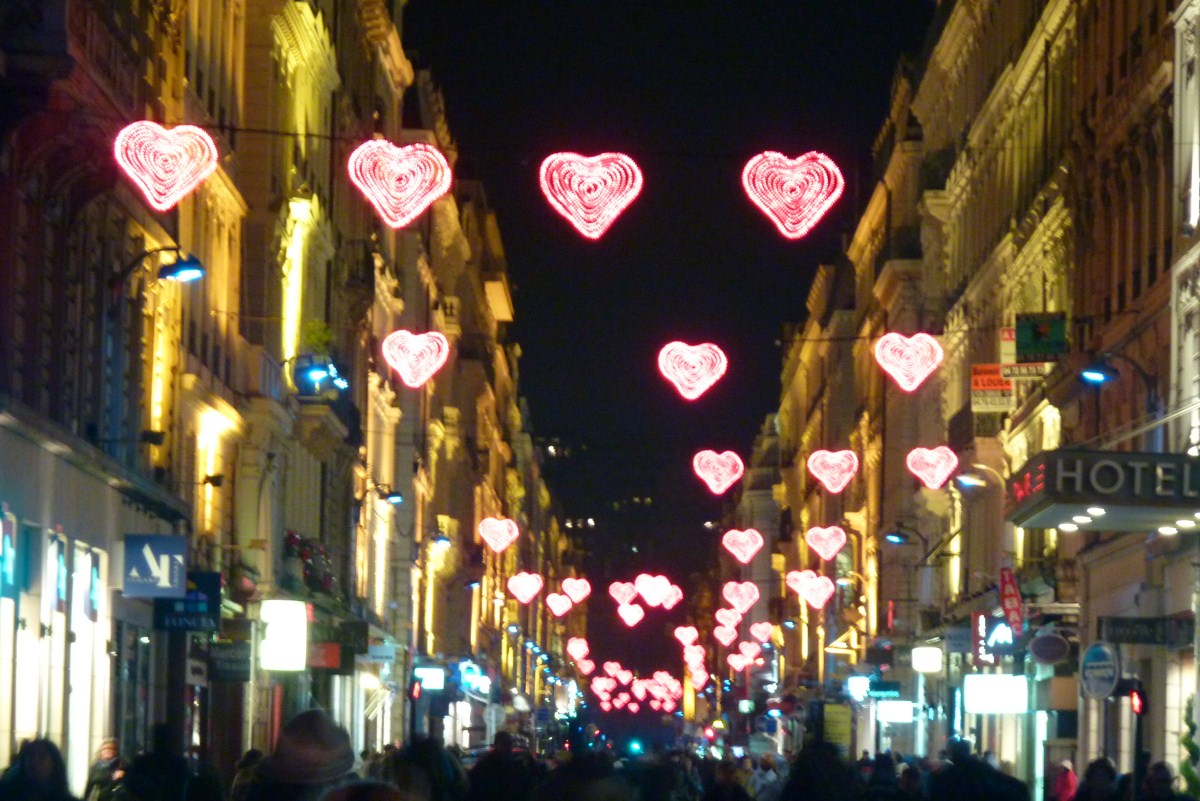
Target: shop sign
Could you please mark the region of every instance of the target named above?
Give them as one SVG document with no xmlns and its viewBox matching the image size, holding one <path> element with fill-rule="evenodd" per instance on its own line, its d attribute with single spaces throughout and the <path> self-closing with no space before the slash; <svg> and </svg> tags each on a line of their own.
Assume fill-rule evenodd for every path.
<svg viewBox="0 0 1200 801">
<path fill-rule="evenodd" d="M 963 708 L 969 714 L 1020 714 L 1027 713 L 1029 708 L 1029 689 L 1027 676 L 1021 675 L 997 674 L 980 674 L 963 675 Z"/>
<path fill-rule="evenodd" d="M 984 646 L 988 653 L 996 655 L 1007 655 L 1015 653 L 1017 649 L 1018 637 L 1006 620 L 988 617 L 987 622 L 987 633 Z"/>
<path fill-rule="evenodd" d="M 988 645 L 988 614 L 981 612 L 972 613 L 972 652 L 974 665 L 994 665 L 996 660 Z"/>
<path fill-rule="evenodd" d="M 369 650 L 369 625 L 364 621 L 349 620 L 339 622 L 337 638 L 338 642 L 354 655 L 360 655 L 367 654 Z"/>
<path fill-rule="evenodd" d="M 1109 697 L 1115 690 L 1121 674 L 1119 653 L 1117 646 L 1105 641 L 1096 641 L 1089 645 L 1080 658 L 1080 677 L 1081 689 L 1085 696 L 1098 700 Z"/>
<path fill-rule="evenodd" d="M 1099 617 L 1101 637 L 1112 643 L 1159 645 L 1181 648 L 1192 645 L 1194 638 L 1194 621 L 1185 619 L 1166 617 Z"/>
<path fill-rule="evenodd" d="M 306 666 L 309 614 L 308 605 L 301 601 L 278 599 L 263 600 L 260 606 L 260 619 L 265 626 L 265 632 L 259 650 L 260 666 L 263 670 L 284 671 L 302 671 Z"/>
<path fill-rule="evenodd" d="M 184 596 L 180 598 L 155 598 L 154 603 L 154 628 L 164 630 L 199 631 L 218 631 L 220 627 L 221 589 L 221 574 L 217 572 L 188 572 Z"/>
<path fill-rule="evenodd" d="M 945 649 L 947 653 L 957 653 L 964 654 L 972 652 L 972 628 L 965 626 L 955 626 L 946 628 L 945 637 Z"/>
<path fill-rule="evenodd" d="M 358 657 L 359 661 L 369 663 L 394 663 L 396 660 L 396 655 L 397 645 L 390 643 L 368 644 L 367 653 Z"/>
<path fill-rule="evenodd" d="M 833 744 L 838 750 L 841 757 L 846 757 L 850 752 L 852 733 L 852 714 L 849 706 L 831 703 L 824 703 L 823 708 L 823 730 L 825 742 Z"/>
<path fill-rule="evenodd" d="M 1008 566 L 1000 568 L 1000 575 L 999 588 L 1001 605 L 1008 625 L 1013 632 L 1019 633 L 1023 631 L 1024 624 L 1023 615 L 1023 600 L 1013 569 Z"/>
<path fill-rule="evenodd" d="M 877 699 L 895 699 L 900 697 L 901 693 L 901 683 L 898 681 L 871 681 L 868 687 L 867 697 Z"/>
<path fill-rule="evenodd" d="M 1008 412 L 1015 406 L 1015 398 L 1012 383 L 1002 376 L 1000 364 L 972 364 L 971 369 L 971 410 L 975 413 Z"/>
<path fill-rule="evenodd" d="M 338 643 L 310 643 L 308 649 L 307 666 L 311 668 L 340 669 L 341 665 L 342 646 Z"/>
<path fill-rule="evenodd" d="M 54 587 L 53 593 L 48 596 L 51 610 L 66 614 L 67 609 L 68 577 L 66 562 L 66 540 L 56 533 L 49 536 L 46 567 L 49 573 L 47 585 Z"/>
<path fill-rule="evenodd" d="M 1043 628 L 1032 638 L 1027 647 L 1028 652 L 1035 661 L 1044 664 L 1058 664 L 1065 661 L 1070 655 L 1071 647 L 1070 642 L 1058 632 L 1051 629 Z"/>
<path fill-rule="evenodd" d="M 1063 312 L 1017 314 L 1015 320 L 1016 361 L 1020 363 L 1033 362 L 1052 362 L 1068 351 L 1066 316 Z"/>
<path fill-rule="evenodd" d="M 251 644 L 247 642 L 218 642 L 210 645 L 209 654 L 209 676 L 212 681 L 247 682 L 251 681 Z"/>
<path fill-rule="evenodd" d="M 129 598 L 180 598 L 186 593 L 186 558 L 187 538 L 182 536 L 157 534 L 126 534 L 124 538 L 124 559 L 123 596 Z"/>
</svg>

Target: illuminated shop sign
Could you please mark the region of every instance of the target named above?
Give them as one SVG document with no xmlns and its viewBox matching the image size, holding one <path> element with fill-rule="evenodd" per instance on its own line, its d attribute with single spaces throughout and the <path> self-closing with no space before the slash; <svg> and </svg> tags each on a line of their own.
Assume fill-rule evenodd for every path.
<svg viewBox="0 0 1200 801">
<path fill-rule="evenodd" d="M 968 674 L 963 677 L 963 697 L 964 711 L 970 714 L 1019 714 L 1028 712 L 1028 698 L 1029 694 L 1027 678 L 1023 675 L 989 674 Z"/>
<path fill-rule="evenodd" d="M 308 652 L 308 607 L 304 602 L 289 600 L 266 600 L 261 603 L 260 619 L 265 625 L 265 632 L 260 647 L 260 666 L 263 670 L 276 671 L 300 671 L 305 669 Z"/>
<path fill-rule="evenodd" d="M 126 534 L 124 538 L 124 562 L 123 593 L 124 597 L 159 597 L 180 598 L 186 594 L 186 558 L 187 538 L 182 536 L 155 534 Z"/>
</svg>

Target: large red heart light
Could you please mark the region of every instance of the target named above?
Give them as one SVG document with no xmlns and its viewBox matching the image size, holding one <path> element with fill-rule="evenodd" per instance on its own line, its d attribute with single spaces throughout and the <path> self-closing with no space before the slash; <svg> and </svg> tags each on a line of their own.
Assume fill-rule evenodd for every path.
<svg viewBox="0 0 1200 801">
<path fill-rule="evenodd" d="M 721 608 L 714 613 L 714 617 L 719 624 L 726 627 L 735 628 L 739 625 L 742 620 L 743 616 L 737 609 Z"/>
<path fill-rule="evenodd" d="M 618 607 L 618 613 L 627 626 L 631 628 L 637 625 L 643 618 L 645 614 L 644 608 L 636 604 L 625 604 Z"/>
<path fill-rule="evenodd" d="M 670 584 L 670 585 L 662 600 L 661 605 L 663 609 L 668 610 L 672 609 L 677 603 L 683 599 L 684 595 L 682 590 L 678 585 Z"/>
<path fill-rule="evenodd" d="M 488 517 L 482 520 L 478 526 L 478 531 L 481 537 L 491 550 L 497 553 L 503 552 L 507 548 L 520 536 L 517 525 L 512 519 Z"/>
<path fill-rule="evenodd" d="M 935 490 L 941 488 L 957 468 L 960 461 L 952 449 L 946 446 L 939 446 L 932 449 L 918 447 L 909 452 L 906 458 L 906 464 L 911 473 L 921 481 L 927 488 Z"/>
<path fill-rule="evenodd" d="M 718 495 L 722 494 L 741 478 L 745 469 L 741 459 L 733 451 L 726 451 L 720 454 L 710 450 L 702 450 L 693 457 L 693 467 L 695 474 L 705 482 L 712 493 Z"/>
<path fill-rule="evenodd" d="M 806 533 L 805 538 L 808 545 L 825 561 L 831 561 L 846 543 L 847 536 L 844 530 L 838 526 L 830 526 L 828 527 L 812 527 Z"/>
<path fill-rule="evenodd" d="M 748 564 L 761 549 L 764 543 L 762 536 L 757 530 L 751 528 L 744 530 L 731 530 L 726 532 L 722 539 L 723 546 L 741 563 Z"/>
<path fill-rule="evenodd" d="M 696 626 L 680 626 L 675 628 L 674 633 L 675 638 L 684 646 L 688 646 L 694 644 L 697 640 L 699 635 Z"/>
<path fill-rule="evenodd" d="M 646 604 L 652 607 L 661 606 L 670 591 L 672 584 L 666 576 L 661 575 L 653 576 L 649 574 L 641 574 L 636 577 L 634 585 Z"/>
<path fill-rule="evenodd" d="M 508 579 L 507 586 L 509 591 L 521 604 L 527 604 L 543 589 L 543 578 L 537 573 L 519 572 Z"/>
<path fill-rule="evenodd" d="M 813 570 L 791 571 L 786 575 L 786 584 L 815 609 L 822 609 L 835 591 L 835 585 L 829 577 L 817 574 Z"/>
<path fill-rule="evenodd" d="M 734 627 L 718 626 L 713 628 L 713 636 L 723 645 L 727 646 L 737 638 L 737 631 Z"/>
<path fill-rule="evenodd" d="M 561 617 L 571 610 L 573 603 L 569 597 L 563 594 L 555 593 L 549 593 L 546 598 L 546 605 L 556 617 Z"/>
<path fill-rule="evenodd" d="M 589 580 L 582 578 L 567 578 L 562 581 L 562 590 L 573 602 L 577 604 L 581 602 L 589 596 L 591 592 L 591 586 Z"/>
<path fill-rule="evenodd" d="M 450 349 L 447 339 L 440 332 L 430 332 L 418 335 L 402 329 L 389 334 L 382 343 L 383 356 L 390 366 L 397 372 L 404 384 L 411 388 L 420 388 L 444 365 L 448 358 Z"/>
<path fill-rule="evenodd" d="M 723 597 L 738 611 L 744 615 L 761 596 L 756 585 L 751 581 L 739 582 L 730 581 L 723 586 Z"/>
<path fill-rule="evenodd" d="M 585 638 L 575 637 L 571 637 L 568 641 L 565 649 L 570 656 L 577 660 L 581 660 L 587 657 L 590 652 L 590 646 Z"/>
<path fill-rule="evenodd" d="M 774 630 L 774 624 L 769 621 L 762 621 L 752 624 L 749 628 L 749 632 L 753 637 L 761 642 L 767 642 L 772 638 Z"/>
<path fill-rule="evenodd" d="M 603 153 L 589 158 L 576 153 L 563 152 L 552 154 L 543 161 L 540 168 L 540 182 L 543 193 L 554 209 L 565 218 L 584 236 L 593 240 L 599 239 L 640 193 L 643 182 L 642 172 L 632 158 L 622 153 Z"/>
<path fill-rule="evenodd" d="M 634 584 L 630 582 L 613 582 L 609 587 L 609 594 L 620 605 L 630 604 L 638 596 L 638 591 Z"/>
<path fill-rule="evenodd" d="M 909 338 L 894 332 L 883 335 L 875 344 L 874 353 L 877 362 L 896 382 L 901 389 L 908 392 L 914 391 L 937 369 L 944 357 L 944 350 L 935 338 L 925 333 L 918 333 Z"/>
<path fill-rule="evenodd" d="M 833 452 L 825 450 L 813 451 L 807 459 L 807 466 L 810 473 L 821 482 L 828 492 L 835 494 L 840 493 L 848 484 L 857 472 L 859 467 L 859 461 L 856 454 L 852 451 L 848 450 Z"/>
<path fill-rule="evenodd" d="M 433 146 L 423 143 L 415 143 L 401 148 L 380 138 L 363 143 L 352 152 L 348 161 L 349 177 L 375 208 L 379 215 L 390 228 L 397 229 L 408 225 L 451 188 L 452 178 L 451 168 L 443 155 Z"/>
<path fill-rule="evenodd" d="M 180 125 L 168 130 L 151 121 L 138 121 L 127 126 L 118 133 L 114 143 L 114 156 L 119 165 L 141 191 L 150 206 L 161 213 L 169 210 L 204 181 L 218 166 L 218 150 L 210 135 L 201 128 L 190 125 Z"/>
<path fill-rule="evenodd" d="M 743 187 L 749 197 L 774 223 L 782 235 L 793 240 L 801 238 L 810 231 L 838 199 L 844 188 L 844 180 L 835 163 L 826 155 L 813 150 L 791 160 L 779 152 L 767 151 L 754 156 L 745 165 L 742 176 Z"/>
<path fill-rule="evenodd" d="M 673 384 L 681 396 L 688 400 L 696 400 L 725 374 L 728 364 L 725 354 L 717 345 L 706 343 L 692 346 L 679 341 L 673 341 L 664 346 L 658 354 L 658 366 L 661 374 Z"/>
</svg>

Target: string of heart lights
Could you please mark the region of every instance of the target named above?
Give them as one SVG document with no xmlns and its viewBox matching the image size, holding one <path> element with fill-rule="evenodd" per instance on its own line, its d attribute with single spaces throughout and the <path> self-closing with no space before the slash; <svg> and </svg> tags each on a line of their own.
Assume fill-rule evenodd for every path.
<svg viewBox="0 0 1200 801">
<path fill-rule="evenodd" d="M 751 528 L 744 530 L 730 530 L 725 533 L 722 539 L 723 547 L 739 561 L 743 564 L 749 564 L 764 545 L 763 536 L 756 530 Z"/>
<path fill-rule="evenodd" d="M 693 469 L 696 475 L 703 480 L 713 494 L 720 495 L 726 491 L 742 477 L 744 470 L 743 462 L 733 451 L 726 451 L 719 454 L 711 450 L 703 450 L 695 454 L 693 461 Z"/>
<path fill-rule="evenodd" d="M 832 561 L 842 549 L 847 540 L 846 532 L 838 525 L 826 527 L 812 527 L 806 533 L 805 538 L 806 542 L 823 561 Z"/>
<path fill-rule="evenodd" d="M 723 377 L 728 367 L 728 359 L 720 347 L 710 343 L 691 345 L 678 341 L 673 341 L 664 346 L 658 354 L 658 368 L 663 377 L 672 383 L 683 398 L 690 401 L 696 400 Z"/>
<path fill-rule="evenodd" d="M 935 338 L 925 333 L 918 333 L 909 338 L 894 332 L 883 335 L 875 344 L 874 351 L 875 358 L 880 367 L 892 377 L 900 388 L 907 392 L 913 392 L 937 369 L 944 357 L 944 350 Z"/>
<path fill-rule="evenodd" d="M 421 142 L 399 147 L 385 140 L 379 139 L 365 142 L 351 153 L 347 165 L 350 179 L 375 208 L 382 220 L 394 230 L 409 224 L 439 198 L 450 190 L 452 182 L 451 168 L 443 155 L 433 146 Z"/>
<path fill-rule="evenodd" d="M 584 237 L 595 240 L 600 238 L 623 212 L 640 194 L 643 184 L 643 175 L 635 161 L 625 154 L 609 152 L 590 157 L 569 152 L 551 154 L 542 162 L 539 175 L 542 192 L 552 207 L 575 227 Z"/>
<path fill-rule="evenodd" d="M 779 152 L 768 151 L 751 158 L 745 165 L 742 176 L 743 186 L 751 201 L 763 211 L 784 237 L 795 240 L 805 236 L 840 197 L 844 188 L 844 179 L 834 162 L 826 155 L 813 150 L 791 160 Z"/>
<path fill-rule="evenodd" d="M 385 360 L 397 373 L 404 384 L 413 389 L 422 387 L 447 361 L 450 351 L 449 343 L 445 336 L 438 332 L 430 332 L 423 334 L 416 334 L 402 329 L 389 334 L 382 343 L 382 351 Z"/>
<path fill-rule="evenodd" d="M 114 142 L 114 155 L 117 163 L 142 193 L 149 205 L 159 212 L 168 211 L 198 186 L 216 169 L 218 162 L 218 150 L 211 136 L 201 128 L 190 125 L 180 125 L 168 130 L 151 121 L 139 121 L 126 126 L 117 135 Z"/>
<path fill-rule="evenodd" d="M 837 494 L 843 491 L 857 472 L 859 467 L 859 461 L 856 454 L 852 451 L 848 450 L 833 452 L 825 450 L 818 450 L 811 453 L 807 460 L 807 467 L 810 473 L 821 482 L 827 491 L 833 494 Z"/>
</svg>

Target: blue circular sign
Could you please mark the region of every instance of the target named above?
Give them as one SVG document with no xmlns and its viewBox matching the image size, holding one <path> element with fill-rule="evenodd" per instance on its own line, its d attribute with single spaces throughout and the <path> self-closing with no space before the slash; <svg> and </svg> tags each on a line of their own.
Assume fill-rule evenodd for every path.
<svg viewBox="0 0 1200 801">
<path fill-rule="evenodd" d="M 1104 641 L 1096 641 L 1089 645 L 1080 658 L 1080 682 L 1082 691 L 1086 697 L 1099 700 L 1109 697 L 1115 690 L 1121 675 L 1119 651 L 1115 645 Z"/>
</svg>

